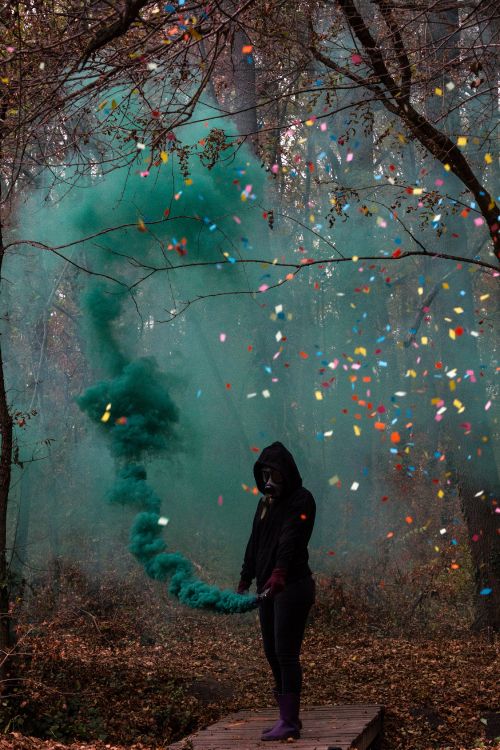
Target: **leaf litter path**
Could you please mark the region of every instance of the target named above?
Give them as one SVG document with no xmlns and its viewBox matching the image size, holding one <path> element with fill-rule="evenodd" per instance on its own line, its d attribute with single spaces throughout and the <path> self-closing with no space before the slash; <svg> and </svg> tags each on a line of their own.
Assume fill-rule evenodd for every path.
<svg viewBox="0 0 500 750">
<path fill-rule="evenodd" d="M 75 744 L 68 735 L 67 744 L 25 737 L 19 732 L 2 735 L 0 750 L 112 749 L 117 747 L 162 748 L 234 711 L 260 709 L 273 706 L 268 665 L 263 656 L 255 612 L 241 617 L 193 613 L 177 606 L 170 608 L 167 619 L 144 616 L 141 634 L 126 622 L 100 620 L 95 628 L 84 615 L 46 623 L 26 635 L 23 647 L 32 654 L 24 672 L 23 698 L 38 720 L 49 714 L 56 700 L 62 712 L 78 689 L 79 715 L 83 716 L 88 706 L 99 715 L 100 728 L 93 733 L 92 724 Z M 303 647 L 304 686 L 303 705 L 374 704 L 384 705 L 384 750 L 470 750 L 479 746 L 485 727 L 481 720 L 490 711 L 498 711 L 498 643 L 465 631 L 463 635 L 434 637 L 391 637 L 360 629 L 334 628 L 318 619 L 309 625 Z M 492 741 L 481 746 L 500 748 Z"/>
</svg>

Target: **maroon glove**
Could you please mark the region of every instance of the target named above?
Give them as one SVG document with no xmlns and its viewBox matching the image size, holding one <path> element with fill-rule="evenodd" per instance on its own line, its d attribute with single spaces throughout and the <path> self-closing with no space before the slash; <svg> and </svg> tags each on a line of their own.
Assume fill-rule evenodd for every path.
<svg viewBox="0 0 500 750">
<path fill-rule="evenodd" d="M 270 577 L 264 586 L 263 589 L 264 592 L 269 589 L 269 592 L 268 596 L 271 598 L 283 591 L 285 587 L 285 570 L 281 568 L 275 568 L 272 572 Z"/>
<path fill-rule="evenodd" d="M 240 594 L 244 594 L 248 591 L 250 587 L 250 583 L 249 583 L 241 578 L 237 588 L 237 593 Z"/>
</svg>

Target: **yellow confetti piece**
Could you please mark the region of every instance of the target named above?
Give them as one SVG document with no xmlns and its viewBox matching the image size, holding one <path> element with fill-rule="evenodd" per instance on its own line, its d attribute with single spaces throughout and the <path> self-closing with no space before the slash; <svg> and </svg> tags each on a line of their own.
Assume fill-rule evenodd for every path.
<svg viewBox="0 0 500 750">
<path fill-rule="evenodd" d="M 305 121 L 305 125 L 310 127 L 310 126 L 314 125 L 314 120 L 310 119 L 309 119 Z"/>
<path fill-rule="evenodd" d="M 367 352 L 366 348 L 362 347 L 357 347 L 354 353 L 356 354 L 360 354 L 364 356 L 366 356 Z"/>
<path fill-rule="evenodd" d="M 102 110 L 106 105 L 108 102 L 108 100 L 105 100 L 98 105 L 98 110 Z M 2 80 L 3 82 L 3 79 Z"/>
<path fill-rule="evenodd" d="M 463 136 L 459 136 L 457 140 L 457 145 L 462 147 L 467 145 L 467 137 Z"/>
<path fill-rule="evenodd" d="M 436 96 L 442 96 L 443 94 L 443 90 L 441 89 L 442 88 L 436 87 L 434 92 Z"/>
<path fill-rule="evenodd" d="M 487 164 L 491 164 L 493 160 L 493 159 L 490 153 L 486 153 L 484 156 L 484 160 Z"/>
<path fill-rule="evenodd" d="M 317 390 L 316 389 L 314 396 L 315 394 L 315 398 L 319 401 L 323 400 L 323 395 L 321 391 Z"/>
<path fill-rule="evenodd" d="M 451 171 L 451 166 L 448 164 L 444 164 L 444 168 L 447 172 Z"/>
<path fill-rule="evenodd" d="M 193 182 L 192 178 L 188 178 L 184 180 L 185 184 L 185 185 L 189 186 L 193 184 Z"/>
<path fill-rule="evenodd" d="M 480 301 L 484 301 L 490 297 L 490 296 L 489 292 L 488 294 L 484 294 L 479 297 Z"/>
<path fill-rule="evenodd" d="M 353 425 L 353 429 L 356 437 L 361 435 L 361 430 L 358 425 Z"/>
<path fill-rule="evenodd" d="M 338 475 L 333 475 L 335 476 L 330 477 L 328 481 L 330 485 L 335 485 L 340 481 Z"/>
<path fill-rule="evenodd" d="M 442 288 L 446 290 L 450 289 L 449 288 L 449 284 L 447 282 L 443 282 L 442 284 Z"/>
<path fill-rule="evenodd" d="M 353 256 L 352 257 L 351 259 L 353 262 L 357 262 L 359 260 L 359 256 L 355 256 L 357 255 Z"/>
<path fill-rule="evenodd" d="M 160 153 L 160 157 L 163 163 L 167 163 L 169 159 L 169 154 L 165 151 L 161 151 Z"/>
<path fill-rule="evenodd" d="M 413 195 L 422 195 L 423 193 L 423 188 L 415 188 L 417 187 L 413 188 Z"/>
<path fill-rule="evenodd" d="M 441 489 L 440 489 L 437 494 L 437 495 L 440 499 L 444 497 L 444 491 Z"/>
<path fill-rule="evenodd" d="M 421 344 L 424 345 L 424 346 L 428 344 L 428 337 L 424 336 L 422 336 L 421 339 Z"/>
<path fill-rule="evenodd" d="M 456 308 L 453 308 L 455 313 L 458 314 L 462 314 L 464 312 L 463 308 L 459 307 L 454 307 Z"/>
<path fill-rule="evenodd" d="M 452 340 L 456 340 L 456 334 L 454 329 L 449 329 L 449 336 Z"/>
<path fill-rule="evenodd" d="M 417 376 L 417 372 L 413 369 L 409 369 L 408 371 L 407 369 L 406 376 L 409 377 L 416 378 Z"/>
<path fill-rule="evenodd" d="M 453 380 L 452 379 L 449 383 L 449 387 L 451 392 L 454 392 L 456 389 L 456 382 Z"/>
<path fill-rule="evenodd" d="M 139 218 L 137 223 L 137 227 L 139 231 L 144 232 L 146 232 L 146 226 L 142 218 Z"/>
<path fill-rule="evenodd" d="M 423 287 L 418 287 L 418 294 L 419 296 L 423 295 L 424 289 L 423 291 Z"/>
</svg>

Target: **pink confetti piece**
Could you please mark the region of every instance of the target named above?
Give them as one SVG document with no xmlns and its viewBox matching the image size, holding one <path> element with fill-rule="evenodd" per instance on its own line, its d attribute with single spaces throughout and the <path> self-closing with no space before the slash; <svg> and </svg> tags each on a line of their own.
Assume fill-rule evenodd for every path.
<svg viewBox="0 0 500 750">
<path fill-rule="evenodd" d="M 279 165 L 277 164 L 273 164 L 271 168 L 271 172 L 274 174 L 277 174 L 279 170 Z"/>
<path fill-rule="evenodd" d="M 486 403 L 485 408 L 485 410 L 489 410 L 491 406 L 491 400 L 490 400 Z"/>
<path fill-rule="evenodd" d="M 219 336 L 220 342 L 225 342 L 226 340 L 226 334 L 221 332 Z"/>
<path fill-rule="evenodd" d="M 480 226 L 484 223 L 484 219 L 482 217 L 478 217 L 474 219 L 474 222 L 475 226 Z"/>
<path fill-rule="evenodd" d="M 223 504 L 223 496 L 221 495 L 218 496 L 218 501 L 217 501 L 219 506 L 222 506 Z"/>
<path fill-rule="evenodd" d="M 262 284 L 258 289 L 259 292 L 264 292 L 268 290 L 269 286 L 265 284 Z"/>
</svg>

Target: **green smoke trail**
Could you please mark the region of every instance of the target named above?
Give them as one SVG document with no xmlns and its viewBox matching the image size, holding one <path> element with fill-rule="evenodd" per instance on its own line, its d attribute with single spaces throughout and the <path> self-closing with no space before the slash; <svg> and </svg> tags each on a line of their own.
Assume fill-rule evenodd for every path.
<svg viewBox="0 0 500 750">
<path fill-rule="evenodd" d="M 113 335 L 113 324 L 119 318 L 123 296 L 113 295 L 102 285 L 96 285 L 85 297 L 85 307 L 99 343 L 108 352 L 107 365 L 113 375 L 112 379 L 98 381 L 76 400 L 79 406 L 108 435 L 111 453 L 121 465 L 107 497 L 110 502 L 136 507 L 140 509 L 132 524 L 129 549 L 152 579 L 163 582 L 170 578 L 169 592 L 184 604 L 194 608 L 208 609 L 223 613 L 237 613 L 249 611 L 255 606 L 255 597 L 242 595 L 210 585 L 196 578 L 190 561 L 179 553 L 169 553 L 161 534 L 166 521 L 160 516 L 161 500 L 147 481 L 147 471 L 140 461 L 145 457 L 169 450 L 175 438 L 174 428 L 179 418 L 178 411 L 168 392 L 168 380 L 153 357 L 144 357 L 129 362 L 117 345 Z"/>
</svg>

